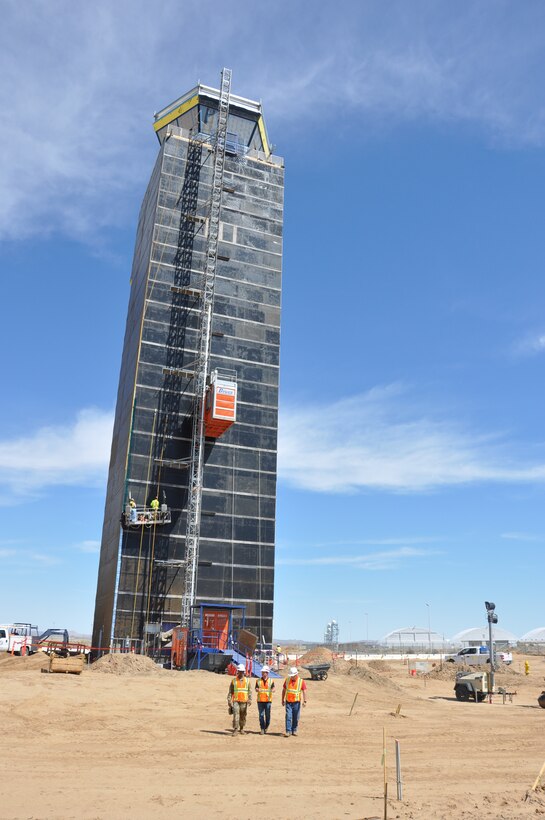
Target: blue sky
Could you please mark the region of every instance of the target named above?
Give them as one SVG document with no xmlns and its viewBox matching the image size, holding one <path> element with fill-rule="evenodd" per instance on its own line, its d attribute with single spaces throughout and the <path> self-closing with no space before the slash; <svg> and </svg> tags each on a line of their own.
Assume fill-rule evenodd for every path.
<svg viewBox="0 0 545 820">
<path fill-rule="evenodd" d="M 276 635 L 320 639 L 328 619 L 338 618 L 343 639 L 381 636 L 399 626 L 428 626 L 447 636 L 484 621 L 483 600 L 496 600 L 501 625 L 519 634 L 545 623 L 539 556 L 544 544 L 545 437 L 543 427 L 545 205 L 545 9 L 541 2 L 399 2 L 279 3 L 269 6 L 184 3 L 100 2 L 76 6 L 66 0 L 26 3 L 4 2 L 1 47 L 0 263 L 2 274 L 2 397 L 0 408 L 0 621 L 27 620 L 89 632 L 93 611 L 107 467 L 137 213 L 157 149 L 151 115 L 200 81 L 216 86 L 222 65 L 232 67 L 235 93 L 263 100 L 270 138 L 286 161 L 286 183 L 280 449 L 277 524 Z"/>
</svg>

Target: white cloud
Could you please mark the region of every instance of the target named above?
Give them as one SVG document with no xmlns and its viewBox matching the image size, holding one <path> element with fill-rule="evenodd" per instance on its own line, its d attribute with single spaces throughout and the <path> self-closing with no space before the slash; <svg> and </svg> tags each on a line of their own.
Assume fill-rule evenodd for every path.
<svg viewBox="0 0 545 820">
<path fill-rule="evenodd" d="M 384 546 L 395 546 L 408 547 L 421 546 L 425 544 L 433 544 L 439 542 L 443 543 L 448 539 L 431 536 L 414 536 L 404 537 L 396 536 L 394 537 L 364 538 L 360 539 L 344 539 L 336 541 L 329 540 L 324 542 L 304 542 L 299 539 L 295 542 L 291 543 L 289 541 L 283 540 L 277 543 L 276 548 L 277 554 L 288 551 L 291 552 L 295 549 L 310 549 L 313 551 L 320 549 L 325 549 L 329 550 L 341 548 L 349 548 L 363 546 L 371 546 L 375 547 Z"/>
<path fill-rule="evenodd" d="M 65 0 L 35 1 L 30 15 L 26 3 L 4 4 L 0 48 L 2 126 L 0 235 L 16 237 L 59 230 L 80 237 L 94 236 L 101 228 L 125 223 L 131 203 L 140 198 L 156 147 L 151 128 L 152 113 L 190 88 L 198 80 L 217 85 L 220 66 L 226 62 L 233 67 L 235 92 L 264 99 L 272 138 L 279 143 L 295 129 L 307 132 L 314 120 L 354 134 L 359 124 L 367 134 L 375 125 L 417 119 L 447 123 L 468 122 L 507 142 L 542 144 L 545 140 L 545 92 L 542 82 L 545 29 L 540 4 L 506 4 L 490 9 L 475 0 L 461 6 L 442 0 L 434 4 L 393 0 L 386 9 L 380 0 L 344 3 L 340 14 L 318 13 L 314 3 L 278 0 L 273 10 L 240 0 L 235 15 L 231 7 L 219 4 L 205 16 L 197 0 L 164 0 L 158 5 L 139 0 L 96 0 L 91 4 L 75 4 Z"/>
<path fill-rule="evenodd" d="M 44 566 L 53 566 L 57 565 L 61 562 L 59 558 L 55 556 L 50 554 L 40 553 L 31 553 L 28 559 Z"/>
<path fill-rule="evenodd" d="M 514 355 L 523 357 L 536 355 L 545 352 L 545 333 L 541 332 L 537 333 L 531 333 L 516 341 L 513 347 Z"/>
<path fill-rule="evenodd" d="M 544 536 L 541 536 L 529 533 L 519 532 L 508 532 L 500 534 L 502 539 L 527 542 L 537 543 L 535 542 L 542 542 L 545 540 Z"/>
<path fill-rule="evenodd" d="M 439 538 L 428 536 L 413 536 L 409 537 L 392 537 L 346 540 L 337 542 L 313 543 L 313 548 L 337 546 L 356 546 L 360 545 L 375 546 L 391 546 L 400 545 L 404 546 L 438 542 Z"/>
<path fill-rule="evenodd" d="M 11 440 L 0 441 L 0 480 L 2 504 L 10 504 L 42 491 L 46 487 L 61 485 L 97 486 L 104 483 L 108 464 L 112 436 L 113 414 L 99 409 L 85 409 L 80 412 L 74 422 L 63 426 L 43 427 L 30 436 Z"/>
<path fill-rule="evenodd" d="M 81 552 L 86 553 L 96 554 L 100 552 L 100 548 L 101 542 L 97 540 L 85 540 L 75 545 L 75 549 Z"/>
<path fill-rule="evenodd" d="M 282 558 L 277 560 L 277 564 L 292 566 L 315 566 L 319 567 L 332 566 L 339 566 L 370 571 L 397 569 L 404 560 L 423 557 L 433 554 L 429 551 L 410 547 L 402 547 L 395 550 L 385 551 L 349 556 L 334 555 L 322 557 Z"/>
<path fill-rule="evenodd" d="M 508 446 L 499 436 L 479 435 L 451 421 L 435 420 L 410 407 L 410 398 L 398 385 L 374 389 L 361 395 L 324 405 L 309 402 L 307 406 L 287 406 L 282 409 L 279 431 L 279 477 L 292 486 L 311 491 L 346 493 L 369 489 L 403 492 L 428 491 L 442 487 L 483 482 L 543 482 L 545 478 L 545 463 L 528 464 L 510 455 Z"/>
</svg>

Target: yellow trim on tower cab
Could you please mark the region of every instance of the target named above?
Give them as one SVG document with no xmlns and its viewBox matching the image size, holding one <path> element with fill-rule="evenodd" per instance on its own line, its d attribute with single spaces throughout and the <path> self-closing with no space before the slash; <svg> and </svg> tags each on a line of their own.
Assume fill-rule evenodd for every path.
<svg viewBox="0 0 545 820">
<path fill-rule="evenodd" d="M 265 128 L 263 116 L 260 115 L 258 121 L 258 127 L 260 135 L 262 140 L 264 152 L 269 156 L 271 152 L 269 145 Z"/>
<path fill-rule="evenodd" d="M 198 104 L 200 96 L 196 95 L 195 96 L 161 118 L 161 119 L 154 123 L 154 129 L 156 132 Z"/>
</svg>

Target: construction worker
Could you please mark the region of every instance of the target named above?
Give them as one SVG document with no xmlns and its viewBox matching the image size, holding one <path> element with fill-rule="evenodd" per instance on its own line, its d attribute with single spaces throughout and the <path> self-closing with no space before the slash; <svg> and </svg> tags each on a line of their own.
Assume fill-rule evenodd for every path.
<svg viewBox="0 0 545 820">
<path fill-rule="evenodd" d="M 137 513 L 136 504 L 135 500 L 131 497 L 129 501 L 130 515 L 130 522 L 133 523 L 137 523 Z"/>
<path fill-rule="evenodd" d="M 241 663 L 237 665 L 236 677 L 230 683 L 227 699 L 229 710 L 229 714 L 233 715 L 233 735 L 239 733 L 244 735 L 244 728 L 246 721 L 248 707 L 251 703 L 252 699 L 252 694 L 250 686 L 250 679 L 245 676 L 245 665 Z"/>
<path fill-rule="evenodd" d="M 152 511 L 152 515 L 153 519 L 157 519 L 157 515 L 160 505 L 159 501 L 157 497 L 156 497 L 151 501 L 150 506 Z"/>
<path fill-rule="evenodd" d="M 293 736 L 297 736 L 301 702 L 306 706 L 307 700 L 306 693 L 307 689 L 305 681 L 300 676 L 296 667 L 289 668 L 289 675 L 284 682 L 282 694 L 282 705 L 285 706 L 285 737 Z"/>
<path fill-rule="evenodd" d="M 272 696 L 275 685 L 269 676 L 270 669 L 266 665 L 262 667 L 261 678 L 256 682 L 255 687 L 257 694 L 257 702 L 259 715 L 260 731 L 261 735 L 266 734 L 270 724 Z"/>
</svg>

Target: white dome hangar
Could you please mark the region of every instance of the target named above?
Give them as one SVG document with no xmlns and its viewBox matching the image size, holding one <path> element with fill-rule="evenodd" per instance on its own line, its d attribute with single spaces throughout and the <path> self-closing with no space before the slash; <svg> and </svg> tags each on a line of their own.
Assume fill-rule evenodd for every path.
<svg viewBox="0 0 545 820">
<path fill-rule="evenodd" d="M 521 636 L 520 641 L 532 643 L 533 642 L 545 642 L 545 627 L 539 627 L 529 631 Z"/>
<path fill-rule="evenodd" d="M 482 627 L 475 627 L 463 630 L 451 638 L 451 643 L 460 644 L 466 646 L 475 646 L 488 643 L 489 635 L 489 630 L 487 625 Z M 519 641 L 518 637 L 508 630 L 494 626 L 493 633 L 493 637 L 496 644 L 515 644 Z"/>
<path fill-rule="evenodd" d="M 394 630 L 383 637 L 381 642 L 393 648 L 395 647 L 408 648 L 416 646 L 442 645 L 449 642 L 443 636 L 432 630 L 412 626 L 414 627 L 405 627 Z"/>
</svg>

